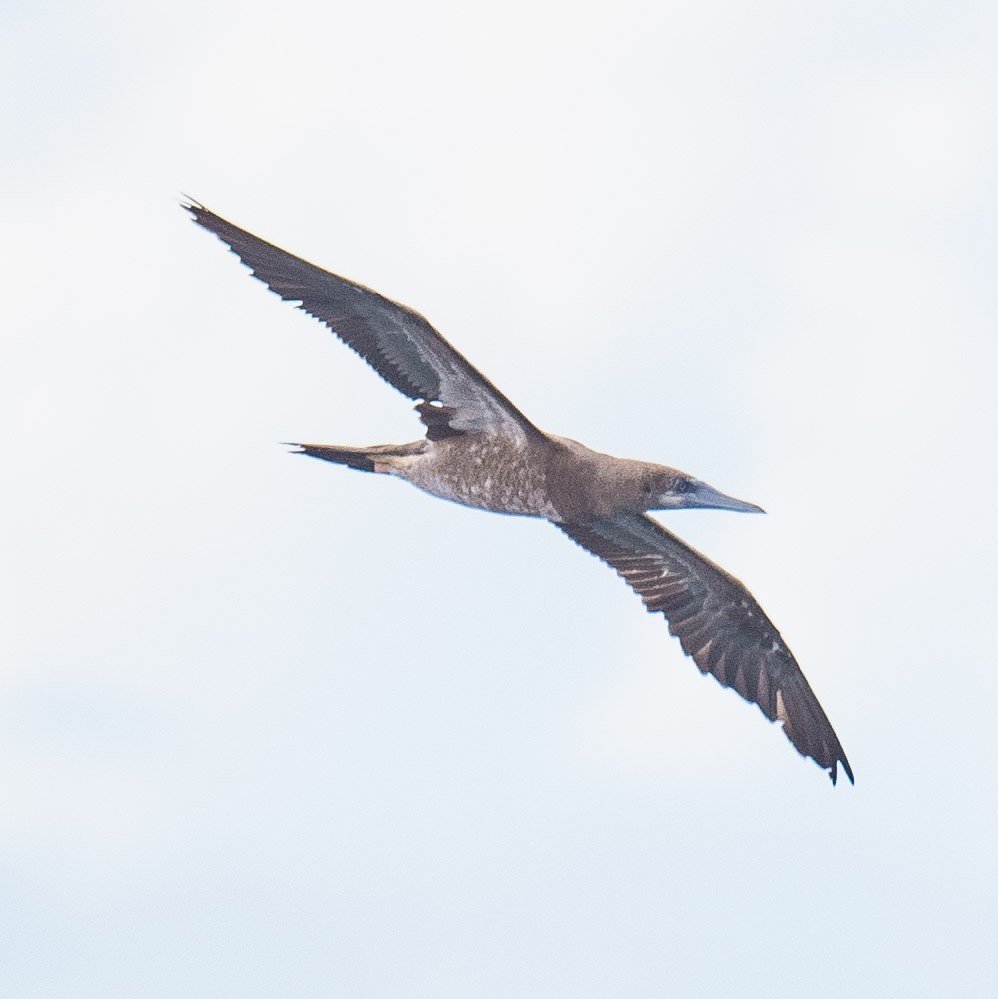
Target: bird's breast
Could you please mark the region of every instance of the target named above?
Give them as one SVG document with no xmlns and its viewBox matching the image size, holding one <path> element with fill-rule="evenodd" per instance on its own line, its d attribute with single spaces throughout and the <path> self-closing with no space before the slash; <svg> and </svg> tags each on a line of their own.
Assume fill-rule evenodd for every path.
<svg viewBox="0 0 998 999">
<path fill-rule="evenodd" d="M 396 474 L 429 493 L 464 505 L 498 512 L 541 517 L 558 520 L 558 514 L 547 493 L 544 462 L 531 448 L 503 439 L 468 434 L 431 443 L 423 452 L 398 464 Z"/>
</svg>

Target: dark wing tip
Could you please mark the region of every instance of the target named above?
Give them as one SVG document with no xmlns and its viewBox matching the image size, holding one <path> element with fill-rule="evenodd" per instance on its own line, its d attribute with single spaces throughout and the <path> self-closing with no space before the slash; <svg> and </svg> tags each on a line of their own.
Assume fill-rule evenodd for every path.
<svg viewBox="0 0 998 999">
<path fill-rule="evenodd" d="M 180 207 L 194 216 L 199 212 L 206 211 L 205 207 L 194 198 L 185 194 L 181 193 Z"/>
<path fill-rule="evenodd" d="M 843 751 L 838 757 L 832 764 L 830 774 L 833 785 L 835 785 L 837 780 L 837 772 L 838 764 L 841 763 L 844 772 L 848 778 L 851 785 L 855 786 L 855 778 L 851 767 Z"/>
</svg>

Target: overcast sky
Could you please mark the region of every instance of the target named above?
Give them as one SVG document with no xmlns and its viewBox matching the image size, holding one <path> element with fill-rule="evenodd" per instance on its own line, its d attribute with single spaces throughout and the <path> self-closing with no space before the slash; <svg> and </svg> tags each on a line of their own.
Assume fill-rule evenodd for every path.
<svg viewBox="0 0 998 999">
<path fill-rule="evenodd" d="M 0 994 L 33 997 L 628 997 L 984 995 L 996 983 L 995 734 L 996 261 L 997 13 L 980 3 L 761 2 L 287 3 L 68 3 L 7 4 L 0 18 L 0 134 L 3 138 L 0 600 Z M 408 403 L 317 324 L 276 299 L 177 207 L 182 191 L 256 234 L 418 308 L 537 424 L 605 451 L 672 464 L 769 511 L 766 517 L 682 511 L 662 521 L 746 582 L 786 637 L 838 732 L 857 776 L 836 788 L 751 706 L 700 673 L 616 576 L 543 523 L 464 510 L 392 481 L 290 456 L 281 440 L 360 444 L 412 440 L 421 428 Z"/>
</svg>

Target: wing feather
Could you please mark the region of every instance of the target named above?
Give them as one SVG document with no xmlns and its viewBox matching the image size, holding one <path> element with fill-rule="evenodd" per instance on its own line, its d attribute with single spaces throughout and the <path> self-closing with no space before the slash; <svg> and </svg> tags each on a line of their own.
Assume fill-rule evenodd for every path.
<svg viewBox="0 0 998 999">
<path fill-rule="evenodd" d="M 300 303 L 298 307 L 322 322 L 390 384 L 412 400 L 441 403 L 449 409 L 449 425 L 453 432 L 483 431 L 521 440 L 540 433 L 515 406 L 460 354 L 419 313 L 372 290 L 327 271 L 285 251 L 232 224 L 196 202 L 190 200 L 182 205 L 198 224 L 215 235 L 232 250 L 257 278 L 284 300 Z"/>
<path fill-rule="evenodd" d="M 556 525 L 568 536 L 612 567 L 639 595 L 650 612 L 662 612 L 672 633 L 703 673 L 711 673 L 722 685 L 736 690 L 743 698 L 758 705 L 768 719 L 781 722 L 787 738 L 802 755 L 814 759 L 836 783 L 839 763 L 851 782 L 854 775 L 836 734 L 785 641 L 744 585 L 650 518 L 640 514 L 621 514 L 590 524 L 563 523 Z"/>
</svg>

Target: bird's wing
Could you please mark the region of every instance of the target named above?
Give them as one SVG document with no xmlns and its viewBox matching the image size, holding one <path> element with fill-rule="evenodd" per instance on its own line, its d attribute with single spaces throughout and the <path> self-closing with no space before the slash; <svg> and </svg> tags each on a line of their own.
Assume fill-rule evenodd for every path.
<svg viewBox="0 0 998 999">
<path fill-rule="evenodd" d="M 588 524 L 563 523 L 556 525 L 572 539 L 611 566 L 643 600 L 649 612 L 662 612 L 670 629 L 703 673 L 710 673 L 724 686 L 734 688 L 743 698 L 758 705 L 769 720 L 782 722 L 785 734 L 798 751 L 828 770 L 834 785 L 839 762 L 852 782 L 854 776 L 837 736 L 793 656 L 777 630 L 743 584 L 645 515 L 627 513 Z"/>
<path fill-rule="evenodd" d="M 421 407 L 426 423 L 440 433 L 441 416 L 446 416 L 451 432 L 484 431 L 520 440 L 541 433 L 510 402 L 418 313 L 365 287 L 324 270 L 241 229 L 191 200 L 182 204 L 196 222 L 227 244 L 256 277 L 284 300 L 301 303 L 297 306 L 326 325 L 386 380 L 409 398 L 439 405 Z"/>
</svg>

